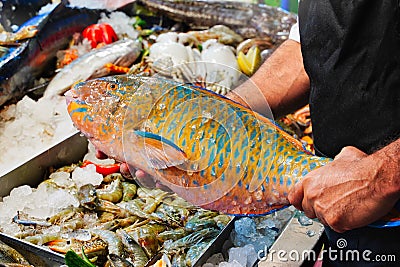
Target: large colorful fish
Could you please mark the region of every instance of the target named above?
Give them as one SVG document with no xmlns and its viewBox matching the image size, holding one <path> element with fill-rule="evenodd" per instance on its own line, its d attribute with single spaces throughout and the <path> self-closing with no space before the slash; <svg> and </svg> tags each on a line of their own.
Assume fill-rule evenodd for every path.
<svg viewBox="0 0 400 267">
<path fill-rule="evenodd" d="M 274 122 L 222 96 L 201 88 L 154 77 L 128 76 L 124 75 L 96 79 L 78 84 L 66 94 L 70 116 L 76 126 L 97 148 L 115 159 L 126 162 L 134 167 L 145 171 L 185 199 L 204 208 L 221 211 L 229 214 L 252 215 L 265 214 L 288 205 L 287 194 L 298 180 L 312 170 L 329 163 L 332 159 L 317 157 L 302 148 L 302 144 L 276 126 Z M 395 213 L 391 218 L 396 224 Z"/>
</svg>

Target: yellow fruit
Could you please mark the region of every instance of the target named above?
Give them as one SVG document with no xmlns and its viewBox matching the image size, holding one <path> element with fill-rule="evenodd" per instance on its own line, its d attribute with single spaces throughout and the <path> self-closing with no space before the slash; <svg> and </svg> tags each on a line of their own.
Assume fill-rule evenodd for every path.
<svg viewBox="0 0 400 267">
<path fill-rule="evenodd" d="M 246 55 L 241 51 L 239 52 L 237 60 L 239 67 L 243 73 L 244 73 L 249 76 L 250 76 L 255 73 L 256 69 L 257 70 L 261 63 L 261 53 L 258 47 L 254 46 L 249 49 L 249 50 Z"/>
</svg>

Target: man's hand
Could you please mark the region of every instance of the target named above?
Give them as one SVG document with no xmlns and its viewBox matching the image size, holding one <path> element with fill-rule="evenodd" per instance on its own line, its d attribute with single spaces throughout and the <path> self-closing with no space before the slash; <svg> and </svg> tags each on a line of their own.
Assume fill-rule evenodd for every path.
<svg viewBox="0 0 400 267">
<path fill-rule="evenodd" d="M 385 215 L 391 210 L 398 199 L 398 195 L 394 194 L 388 194 L 386 190 L 387 186 L 386 178 L 390 179 L 391 174 L 386 171 L 382 171 L 382 161 L 377 160 L 354 147 L 345 147 L 336 157 L 334 161 L 321 168 L 315 170 L 306 175 L 294 188 L 290 193 L 288 197 L 290 202 L 297 208 L 304 211 L 307 216 L 311 218 L 317 218 L 324 224 L 330 227 L 337 232 L 342 232 L 367 225 L 379 219 Z"/>
<path fill-rule="evenodd" d="M 170 189 L 154 179 L 153 177 L 142 170 L 138 169 L 133 168 L 135 167 L 130 166 L 126 163 L 122 163 L 120 167 L 120 171 L 123 176 L 128 179 L 133 179 L 141 186 L 143 186 L 149 188 L 159 188 L 165 191 L 170 191 Z M 96 150 L 96 157 L 100 159 L 105 159 L 108 157 L 104 153 L 98 150 Z"/>
</svg>

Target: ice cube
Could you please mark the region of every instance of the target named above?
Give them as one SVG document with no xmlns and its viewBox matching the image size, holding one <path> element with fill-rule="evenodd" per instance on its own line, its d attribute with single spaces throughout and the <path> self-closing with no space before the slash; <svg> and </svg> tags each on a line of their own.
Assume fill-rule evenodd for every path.
<svg viewBox="0 0 400 267">
<path fill-rule="evenodd" d="M 229 258 L 228 262 L 231 263 L 234 261 L 238 262 L 241 266 L 247 266 L 247 250 L 243 247 L 233 247 L 229 249 Z"/>
<path fill-rule="evenodd" d="M 10 193 L 10 197 L 15 198 L 17 200 L 21 198 L 23 198 L 31 194 L 32 194 L 32 188 L 28 185 L 23 185 L 12 189 Z"/>
<path fill-rule="evenodd" d="M 250 237 L 256 234 L 257 230 L 256 227 L 256 223 L 251 218 L 247 217 L 243 217 L 235 221 L 235 232 L 240 235 L 247 236 L 245 237 Z"/>
<path fill-rule="evenodd" d="M 223 257 L 222 253 L 215 253 L 217 254 L 213 254 L 208 260 L 207 258 L 207 263 L 209 263 L 213 265 L 217 265 L 222 262 L 224 261 L 224 257 Z"/>
<path fill-rule="evenodd" d="M 274 220 L 270 218 L 266 218 L 266 219 L 262 221 L 257 225 L 257 229 L 269 228 L 273 228 L 276 227 L 276 224 Z"/>
<path fill-rule="evenodd" d="M 23 211 L 25 213 L 30 217 L 40 219 L 46 219 L 56 213 L 53 211 L 56 210 L 52 207 L 46 206 L 42 206 L 44 207 L 36 208 L 25 207 Z"/>
<path fill-rule="evenodd" d="M 49 178 L 58 186 L 63 187 L 69 187 L 73 185 L 73 182 L 71 178 L 70 177 L 70 173 L 62 171 L 58 172 L 55 172 L 51 174 L 50 174 Z"/>
<path fill-rule="evenodd" d="M 70 174 L 67 172 L 61 171 L 59 172 L 54 172 L 51 174 L 50 174 L 49 178 L 54 180 L 53 181 L 57 184 L 57 180 L 59 180 L 59 182 L 63 182 L 62 181 L 70 178 Z"/>
<path fill-rule="evenodd" d="M 244 250 L 246 251 L 247 257 L 247 264 L 245 264 L 249 267 L 252 267 L 254 265 L 258 258 L 257 252 L 255 250 L 254 246 L 251 244 L 249 244 L 244 246 Z"/>
<path fill-rule="evenodd" d="M 21 230 L 17 224 L 13 223 L 1 223 L 1 224 L 0 228 L 3 233 L 14 236 L 15 235 L 21 233 Z"/>
<path fill-rule="evenodd" d="M 58 189 L 60 190 L 53 191 L 49 196 L 47 200 L 48 204 L 53 207 L 57 209 L 60 209 L 65 208 L 71 206 L 77 207 L 79 206 L 79 202 L 77 198 L 68 192 L 62 189 Z"/>
<path fill-rule="evenodd" d="M 100 185 L 103 180 L 103 176 L 100 174 L 96 172 L 96 168 L 94 164 L 89 164 L 89 165 L 83 168 L 77 167 L 72 173 L 72 180 L 76 183 L 77 187 L 80 187 L 86 184 L 91 184 L 95 186 Z"/>
<path fill-rule="evenodd" d="M 307 217 L 306 215 L 302 214 L 297 218 L 299 223 L 303 226 L 308 226 L 313 224 L 313 220 Z"/>
</svg>

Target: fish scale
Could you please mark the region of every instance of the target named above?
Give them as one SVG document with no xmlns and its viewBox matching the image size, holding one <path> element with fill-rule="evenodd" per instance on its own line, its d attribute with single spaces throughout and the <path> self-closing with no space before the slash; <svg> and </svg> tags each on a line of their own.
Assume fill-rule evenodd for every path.
<svg viewBox="0 0 400 267">
<path fill-rule="evenodd" d="M 78 84 L 67 93 L 68 109 L 74 123 L 92 142 L 100 150 L 119 161 L 125 161 L 137 169 L 142 169 L 166 185 L 184 199 L 204 208 L 239 215 L 257 215 L 266 214 L 289 204 L 287 196 L 292 187 L 307 173 L 330 162 L 332 159 L 315 156 L 305 150 L 300 142 L 276 126 L 274 122 L 224 97 L 199 87 L 183 84 L 160 78 L 132 76 L 125 75 L 102 78 Z M 99 102 L 105 96 L 115 101 Z M 90 116 L 91 120 L 83 120 L 83 116 Z"/>
</svg>

